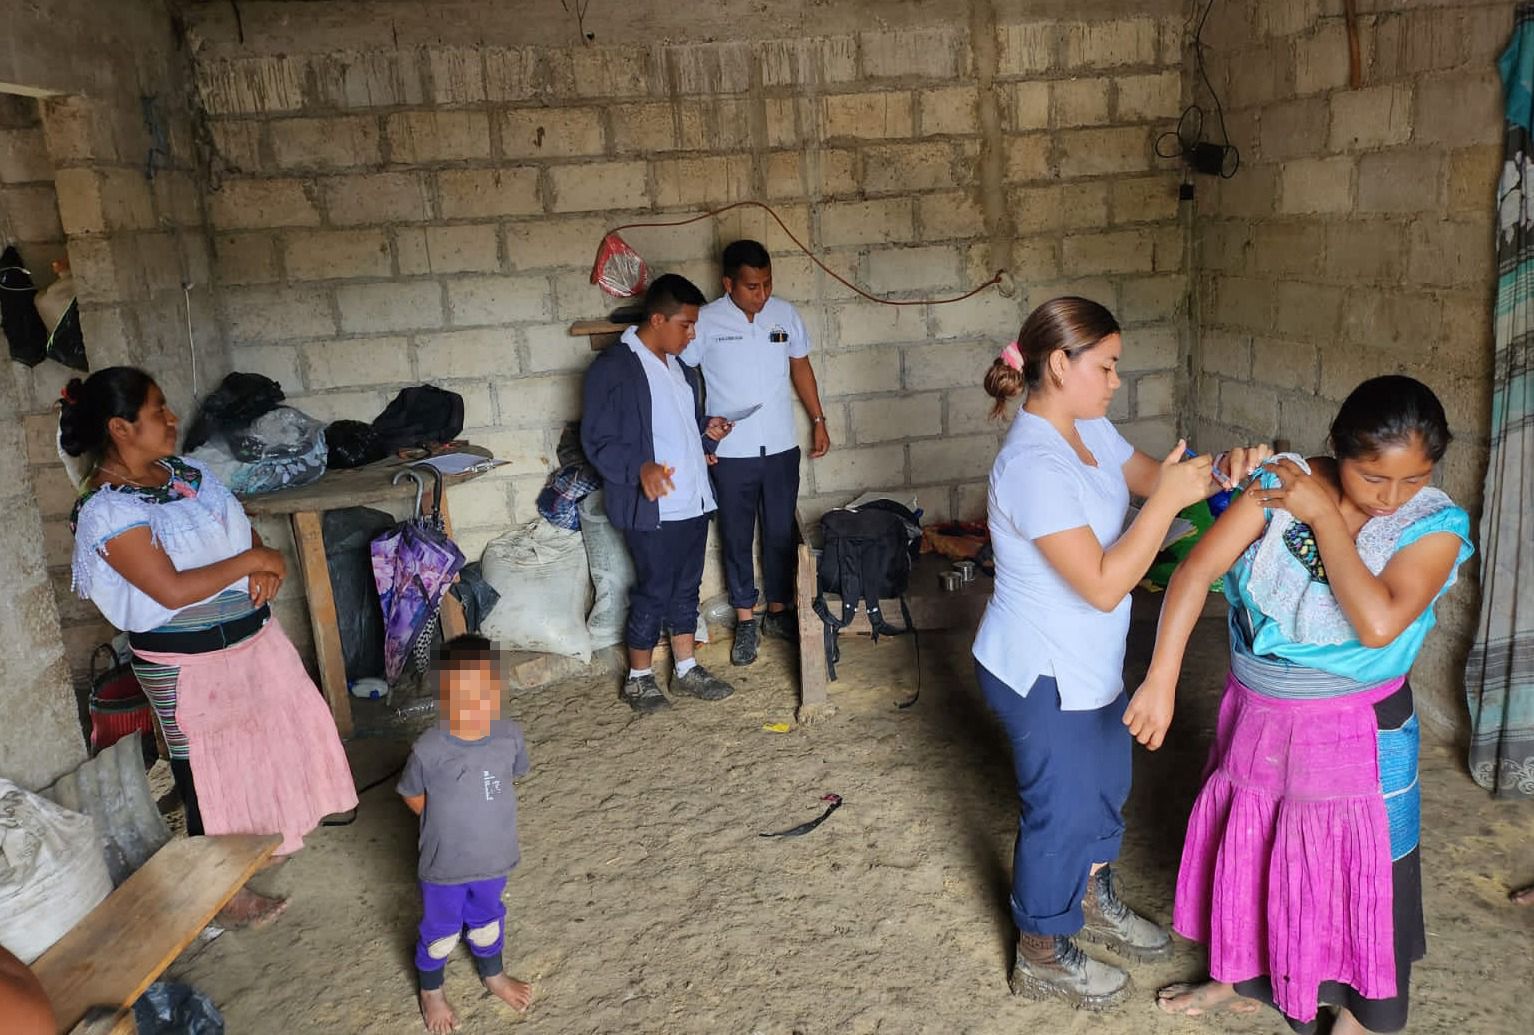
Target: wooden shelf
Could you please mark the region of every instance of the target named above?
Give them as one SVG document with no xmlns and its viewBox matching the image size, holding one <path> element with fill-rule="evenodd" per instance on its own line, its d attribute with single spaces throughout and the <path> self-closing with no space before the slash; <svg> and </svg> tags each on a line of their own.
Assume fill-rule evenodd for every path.
<svg viewBox="0 0 1534 1035">
<path fill-rule="evenodd" d="M 634 324 L 628 323 L 617 323 L 607 320 L 583 320 L 573 322 L 568 329 L 569 335 L 574 337 L 587 336 L 593 351 L 600 351 L 617 342 L 623 332 Z"/>
</svg>

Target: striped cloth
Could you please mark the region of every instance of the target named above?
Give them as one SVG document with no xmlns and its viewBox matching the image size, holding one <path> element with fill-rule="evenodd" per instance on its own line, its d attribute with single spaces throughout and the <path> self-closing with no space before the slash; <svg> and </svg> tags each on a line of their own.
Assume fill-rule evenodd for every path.
<svg viewBox="0 0 1534 1035">
<path fill-rule="evenodd" d="M 190 758 L 187 739 L 176 719 L 177 690 L 180 671 L 178 666 L 151 663 L 135 655 L 132 668 L 153 709 L 171 758 L 185 760 Z M 253 609 L 248 593 L 231 589 L 209 601 L 186 608 L 176 614 L 170 622 L 153 631 L 159 633 L 169 632 L 182 633 L 199 631 L 247 616 Z"/>
</svg>

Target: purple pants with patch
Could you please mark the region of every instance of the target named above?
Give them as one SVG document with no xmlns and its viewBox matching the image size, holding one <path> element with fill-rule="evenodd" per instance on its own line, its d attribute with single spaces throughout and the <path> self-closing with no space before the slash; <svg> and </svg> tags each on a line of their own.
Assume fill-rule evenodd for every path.
<svg viewBox="0 0 1534 1035">
<path fill-rule="evenodd" d="M 500 958 L 505 941 L 504 920 L 506 912 L 501 896 L 506 884 L 506 876 L 491 879 L 451 884 L 420 882 L 423 902 L 423 911 L 415 957 L 416 966 L 422 977 L 422 987 L 440 987 L 441 977 L 447 959 L 461 937 L 465 936 L 481 977 L 488 977 L 500 972 Z M 428 985 L 429 975 L 436 977 L 436 984 Z"/>
</svg>

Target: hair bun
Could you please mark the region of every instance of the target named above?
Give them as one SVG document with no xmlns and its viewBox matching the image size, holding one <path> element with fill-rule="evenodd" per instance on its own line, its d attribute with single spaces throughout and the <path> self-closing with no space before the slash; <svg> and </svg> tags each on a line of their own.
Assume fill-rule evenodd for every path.
<svg viewBox="0 0 1534 1035">
<path fill-rule="evenodd" d="M 78 405 L 85 384 L 79 377 L 69 379 L 61 391 L 60 396 L 61 401 L 69 406 Z"/>
</svg>

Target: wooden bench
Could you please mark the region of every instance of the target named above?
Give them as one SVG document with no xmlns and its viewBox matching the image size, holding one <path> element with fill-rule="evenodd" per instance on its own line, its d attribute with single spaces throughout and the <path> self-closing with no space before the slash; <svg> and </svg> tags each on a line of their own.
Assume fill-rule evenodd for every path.
<svg viewBox="0 0 1534 1035">
<path fill-rule="evenodd" d="M 798 619 L 801 691 L 797 719 L 803 725 L 835 713 L 835 707 L 828 701 L 828 680 L 824 644 L 824 625 L 812 607 L 817 593 L 817 551 L 802 513 L 796 515 L 797 539 L 796 611 Z M 917 633 L 956 628 L 976 628 L 990 595 L 991 579 L 983 574 L 953 593 L 939 589 L 938 574 L 951 569 L 954 562 L 937 554 L 924 554 L 914 563 L 906 598 Z M 840 634 L 844 636 L 872 633 L 867 613 L 861 607 L 855 618 Z M 893 600 L 880 602 L 893 625 L 899 621 L 899 603 Z M 826 601 L 833 615 L 840 613 L 840 599 L 829 595 Z"/>
<path fill-rule="evenodd" d="M 231 835 L 179 839 L 168 843 L 31 966 L 55 1012 L 60 1034 L 129 1035 L 136 1031 L 131 1007 L 258 869 L 282 841 L 277 835 Z"/>
</svg>

